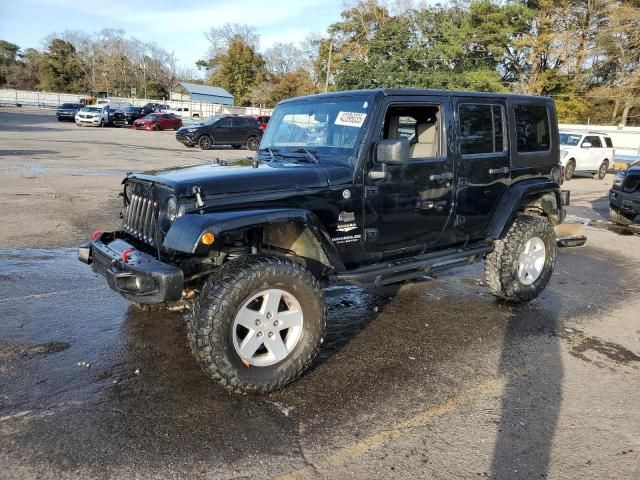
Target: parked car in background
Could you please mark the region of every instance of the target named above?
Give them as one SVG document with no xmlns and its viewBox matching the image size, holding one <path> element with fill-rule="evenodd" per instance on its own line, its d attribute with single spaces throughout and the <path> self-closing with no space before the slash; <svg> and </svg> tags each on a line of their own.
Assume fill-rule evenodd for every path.
<svg viewBox="0 0 640 480">
<path fill-rule="evenodd" d="M 106 105 L 94 105 L 90 106 L 87 106 L 80 110 L 75 116 L 75 123 L 79 126 L 99 126 L 101 127 L 105 125 L 109 122 L 109 115 Z"/>
<path fill-rule="evenodd" d="M 67 120 L 70 121 L 74 121 L 76 114 L 84 107 L 79 103 L 64 103 L 57 108 L 56 114 L 58 121 L 63 121 Z"/>
<path fill-rule="evenodd" d="M 189 147 L 198 146 L 204 150 L 208 150 L 214 145 L 230 145 L 234 148 L 239 148 L 244 145 L 250 150 L 255 151 L 259 146 L 263 131 L 261 130 L 257 119 L 253 116 L 220 115 L 207 118 L 202 122 L 181 128 L 176 133 L 176 139 L 180 142 Z"/>
<path fill-rule="evenodd" d="M 123 109 L 131 106 L 131 103 L 127 101 L 118 99 L 102 98 L 98 98 L 96 101 L 96 106 L 107 106 L 115 111 L 116 110 Z"/>
<path fill-rule="evenodd" d="M 261 130 L 265 130 L 271 117 L 266 115 L 258 115 L 256 117 L 259 123 L 259 127 Z"/>
<path fill-rule="evenodd" d="M 182 125 L 182 120 L 174 115 L 169 113 L 151 113 L 143 117 L 138 119 L 133 122 L 132 127 L 134 129 L 157 130 L 164 130 L 169 129 L 178 130 Z"/>
<path fill-rule="evenodd" d="M 611 138 L 607 135 L 596 132 L 573 132 L 561 131 L 559 134 L 560 138 L 561 164 L 564 169 L 564 175 L 566 180 L 570 180 L 573 176 L 575 172 L 581 172 L 594 174 L 596 179 L 603 180 L 609 168 L 613 164 L 615 152 Z"/>
<path fill-rule="evenodd" d="M 108 119 L 105 125 L 112 126 L 113 126 L 113 119 L 115 114 L 119 109 L 109 106 L 108 105 L 106 109 L 107 111 Z"/>
<path fill-rule="evenodd" d="M 640 214 L 640 164 L 636 165 L 632 165 L 626 172 L 619 173 L 615 176 L 613 185 L 609 193 L 610 208 L 609 211 L 611 221 L 617 224 L 624 225 L 628 225 L 633 223 L 635 218 Z"/>
<path fill-rule="evenodd" d="M 114 113 L 112 121 L 114 125 L 119 127 L 126 126 L 131 126 L 134 121 L 144 116 L 143 109 L 140 107 L 128 107 L 124 109 L 118 110 Z"/>
<path fill-rule="evenodd" d="M 184 118 L 190 118 L 191 116 L 191 112 L 189 108 L 190 107 L 175 107 L 166 111 L 166 113 L 172 113 L 177 116 Z"/>
<path fill-rule="evenodd" d="M 151 102 L 146 104 L 142 107 L 142 108 L 145 114 L 146 115 L 150 113 L 159 112 L 165 112 L 169 109 L 169 105 L 159 103 Z"/>
</svg>

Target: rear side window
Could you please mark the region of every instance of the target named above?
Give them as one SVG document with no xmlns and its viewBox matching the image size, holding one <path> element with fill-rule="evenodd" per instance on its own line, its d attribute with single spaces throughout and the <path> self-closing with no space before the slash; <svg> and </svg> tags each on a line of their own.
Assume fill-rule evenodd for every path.
<svg viewBox="0 0 640 480">
<path fill-rule="evenodd" d="M 604 137 L 604 138 L 606 145 L 607 148 L 613 148 L 613 146 L 611 138 L 607 137 Z"/>
<path fill-rule="evenodd" d="M 504 151 L 504 119 L 503 108 L 498 105 L 474 104 L 460 104 L 459 108 L 459 112 L 461 139 L 461 154 L 466 155 L 500 153 Z"/>
<path fill-rule="evenodd" d="M 517 146 L 518 153 L 546 151 L 550 149 L 550 131 L 548 114 L 546 106 L 540 105 L 514 105 Z"/>
</svg>

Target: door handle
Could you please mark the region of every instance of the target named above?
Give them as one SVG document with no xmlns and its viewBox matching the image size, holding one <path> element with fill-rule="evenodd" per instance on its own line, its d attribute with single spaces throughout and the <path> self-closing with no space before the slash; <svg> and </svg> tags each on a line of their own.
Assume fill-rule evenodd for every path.
<svg viewBox="0 0 640 480">
<path fill-rule="evenodd" d="M 506 174 L 510 172 L 510 168 L 508 167 L 503 167 L 499 168 L 493 169 L 489 169 L 489 173 L 490 175 L 499 174 Z"/>
<path fill-rule="evenodd" d="M 447 173 L 429 175 L 431 176 L 428 178 L 432 181 L 439 180 L 451 180 L 454 178 L 454 174 L 451 172 L 445 172 Z"/>
</svg>

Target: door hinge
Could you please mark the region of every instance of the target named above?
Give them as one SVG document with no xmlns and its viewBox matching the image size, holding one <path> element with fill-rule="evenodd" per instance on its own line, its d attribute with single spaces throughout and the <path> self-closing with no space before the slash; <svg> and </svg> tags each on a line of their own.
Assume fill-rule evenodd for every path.
<svg viewBox="0 0 640 480">
<path fill-rule="evenodd" d="M 468 178 L 466 177 L 458 177 L 458 185 L 459 187 L 463 187 L 468 186 Z"/>
<path fill-rule="evenodd" d="M 379 194 L 379 187 L 377 186 L 366 186 L 365 189 L 365 193 L 367 197 Z"/>
<path fill-rule="evenodd" d="M 456 215 L 454 223 L 454 226 L 457 226 L 462 224 L 466 222 L 466 217 L 461 215 Z"/>
<path fill-rule="evenodd" d="M 378 238 L 378 229 L 376 228 L 366 228 L 365 231 L 365 240 L 368 241 L 372 241 Z"/>
</svg>

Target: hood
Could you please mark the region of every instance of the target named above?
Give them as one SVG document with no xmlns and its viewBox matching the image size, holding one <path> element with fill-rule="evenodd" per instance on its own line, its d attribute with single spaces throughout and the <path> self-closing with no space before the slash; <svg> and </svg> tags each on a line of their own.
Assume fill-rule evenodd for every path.
<svg viewBox="0 0 640 480">
<path fill-rule="evenodd" d="M 270 162 L 260 164 L 258 168 L 254 168 L 251 161 L 245 161 L 229 166 L 224 166 L 217 164 L 208 164 L 172 169 L 159 170 L 140 173 L 130 174 L 129 178 L 156 182 L 168 186 L 179 196 L 190 196 L 192 187 L 197 185 L 208 195 L 222 195 L 246 193 L 300 190 L 319 188 L 325 188 L 331 185 L 351 183 L 353 179 L 352 169 L 346 166 L 338 165 L 317 165 Z"/>
</svg>

